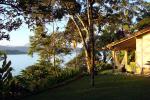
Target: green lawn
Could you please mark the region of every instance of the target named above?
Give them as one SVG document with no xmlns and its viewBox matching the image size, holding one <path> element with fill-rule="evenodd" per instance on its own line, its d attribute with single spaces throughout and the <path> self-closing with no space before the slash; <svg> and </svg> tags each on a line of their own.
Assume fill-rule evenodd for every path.
<svg viewBox="0 0 150 100">
<path fill-rule="evenodd" d="M 100 75 L 96 76 L 96 84 L 95 88 L 90 87 L 89 78 L 90 77 L 86 76 L 79 80 L 73 82 L 65 86 L 46 91 L 37 95 L 32 96 L 25 99 L 23 100 L 150 100 L 150 78 L 133 76 L 117 75 Z"/>
</svg>

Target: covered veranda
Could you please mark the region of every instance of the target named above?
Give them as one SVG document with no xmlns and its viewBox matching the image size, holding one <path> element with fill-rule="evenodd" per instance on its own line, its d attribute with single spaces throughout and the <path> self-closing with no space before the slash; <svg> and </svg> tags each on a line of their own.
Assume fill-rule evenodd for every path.
<svg viewBox="0 0 150 100">
<path fill-rule="evenodd" d="M 131 37 L 127 37 L 122 39 L 118 41 L 112 42 L 112 43 L 107 45 L 106 48 L 112 51 L 112 56 L 113 62 L 115 67 L 117 67 L 117 69 L 123 69 L 121 68 L 125 67 L 126 71 L 136 73 L 137 71 L 137 69 L 135 67 L 136 63 L 135 65 L 135 59 L 136 43 L 136 36 L 129 36 Z M 134 59 L 133 57 L 132 61 L 128 61 L 130 60 L 128 59 L 130 54 L 130 52 L 134 52 Z M 121 52 L 123 52 L 123 56 L 121 60 L 121 61 L 118 59 L 120 51 Z"/>
<path fill-rule="evenodd" d="M 137 73 L 138 74 L 142 74 L 144 72 L 145 75 L 146 73 L 150 74 L 150 43 L 150 27 L 148 27 L 144 29 L 135 33 L 134 34 L 117 41 L 110 43 L 104 48 L 112 51 L 112 55 L 114 66 L 115 66 L 119 69 L 125 67 L 125 69 L 129 72 Z M 122 52 L 123 52 L 123 56 L 121 60 L 117 58 L 121 57 L 120 56 L 119 53 Z M 132 56 L 132 59 L 128 59 L 131 58 L 131 54 L 135 56 Z"/>
</svg>

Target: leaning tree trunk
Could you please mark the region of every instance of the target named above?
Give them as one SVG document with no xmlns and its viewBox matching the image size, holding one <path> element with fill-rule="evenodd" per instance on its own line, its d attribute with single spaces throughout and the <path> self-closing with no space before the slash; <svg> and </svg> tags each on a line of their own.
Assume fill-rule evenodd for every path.
<svg viewBox="0 0 150 100">
<path fill-rule="evenodd" d="M 90 75 L 91 72 L 91 52 L 90 48 L 88 49 L 89 48 L 86 49 L 85 47 L 84 53 L 85 51 L 86 62 L 87 66 L 87 70 Z M 89 46 L 88 45 L 88 47 L 89 47 Z"/>
<path fill-rule="evenodd" d="M 86 58 L 87 70 L 89 73 L 90 75 L 91 71 L 91 51 L 89 39 L 90 38 L 89 33 L 89 31 L 86 31 L 86 32 L 88 36 L 87 35 L 86 39 L 84 38 L 81 28 L 80 28 L 78 23 L 75 17 L 76 16 L 72 16 L 71 18 L 78 30 L 80 36 L 83 43 L 85 55 Z M 88 42 L 87 43 L 87 41 L 88 41 Z"/>
<path fill-rule="evenodd" d="M 95 45 L 94 36 L 93 26 L 92 17 L 92 4 L 93 0 L 87 0 L 87 4 L 88 8 L 87 6 L 88 10 L 87 8 L 88 22 L 88 27 L 86 28 L 84 23 L 83 22 L 81 18 L 78 17 L 80 16 L 70 16 L 72 20 L 77 28 L 80 36 L 82 40 L 85 52 L 86 59 L 87 69 L 87 70 L 91 76 L 91 83 L 93 87 L 94 85 L 94 70 L 95 62 L 95 58 L 94 43 Z M 80 27 L 78 26 L 81 25 L 86 29 L 87 36 L 86 39 L 84 38 L 83 33 Z M 78 22 L 77 20 L 78 18 Z"/>
</svg>

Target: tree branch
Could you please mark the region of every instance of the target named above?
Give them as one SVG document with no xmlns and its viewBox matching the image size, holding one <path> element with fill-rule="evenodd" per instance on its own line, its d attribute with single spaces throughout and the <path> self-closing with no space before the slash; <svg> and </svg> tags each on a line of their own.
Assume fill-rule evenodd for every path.
<svg viewBox="0 0 150 100">
<path fill-rule="evenodd" d="M 83 36 L 82 31 L 79 27 L 74 17 L 75 16 L 71 16 L 71 18 L 73 21 L 79 32 L 79 34 L 83 42 L 84 46 L 87 51 L 88 48 L 86 42 Z"/>
<path fill-rule="evenodd" d="M 76 15 L 76 16 L 84 28 L 83 30 L 85 30 L 87 34 L 89 33 L 87 29 L 79 15 Z"/>
<path fill-rule="evenodd" d="M 22 11 L 17 5 L 12 3 L 11 1 L 11 3 L 7 2 L 3 2 L 5 1 L 1 2 L 0 1 L 0 5 L 3 5 L 10 6 L 14 9 L 20 12 Z"/>
</svg>

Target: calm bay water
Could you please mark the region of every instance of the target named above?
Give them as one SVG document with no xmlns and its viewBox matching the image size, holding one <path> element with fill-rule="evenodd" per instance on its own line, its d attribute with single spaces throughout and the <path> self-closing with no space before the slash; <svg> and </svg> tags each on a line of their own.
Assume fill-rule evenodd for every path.
<svg viewBox="0 0 150 100">
<path fill-rule="evenodd" d="M 8 60 L 6 61 L 11 60 L 12 63 L 11 66 L 13 69 L 12 73 L 14 74 L 12 75 L 16 75 L 20 74 L 21 70 L 25 69 L 27 67 L 36 63 L 38 59 L 39 58 L 37 54 L 34 54 L 33 57 L 30 56 L 26 54 L 20 54 L 18 55 L 7 55 L 8 59 Z"/>
<path fill-rule="evenodd" d="M 21 71 L 25 69 L 25 68 L 38 62 L 37 59 L 38 61 L 39 57 L 37 54 L 32 55 L 34 56 L 32 57 L 26 54 L 19 54 L 17 55 L 7 55 L 7 59 L 8 57 L 7 61 L 11 60 L 10 61 L 12 62 L 11 66 L 13 69 L 12 74 L 13 72 L 14 77 L 16 75 L 19 75 Z M 70 54 L 72 55 L 68 55 L 61 58 L 62 59 L 64 60 L 64 63 L 60 65 L 62 65 L 63 68 L 64 64 L 65 63 L 72 59 L 74 56 L 75 58 L 75 54 Z M 0 62 L 0 67 L 2 64 L 2 62 Z"/>
</svg>

